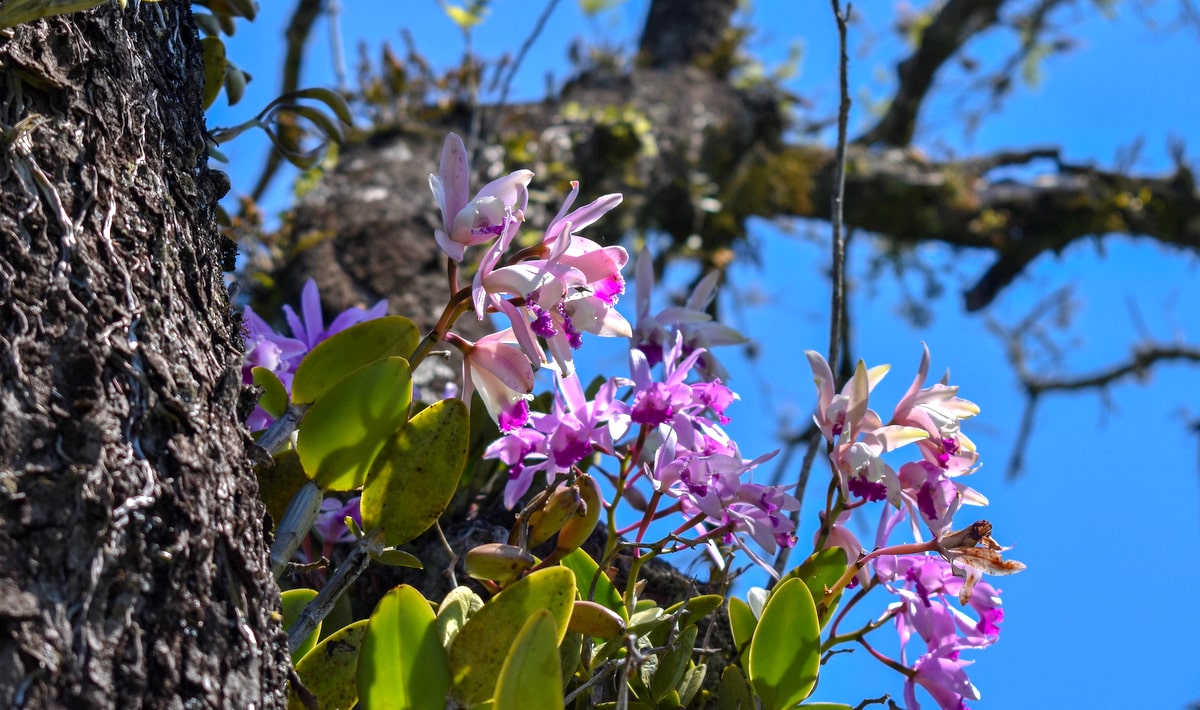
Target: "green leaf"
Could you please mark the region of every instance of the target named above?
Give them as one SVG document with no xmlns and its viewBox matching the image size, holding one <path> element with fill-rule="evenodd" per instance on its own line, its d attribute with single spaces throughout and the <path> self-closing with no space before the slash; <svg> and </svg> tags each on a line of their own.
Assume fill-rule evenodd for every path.
<svg viewBox="0 0 1200 710">
<path fill-rule="evenodd" d="M 333 633 L 318 644 L 296 664 L 295 670 L 304 686 L 317 699 L 319 708 L 351 708 L 357 703 L 358 691 L 356 680 L 359 652 L 366 630 L 368 620 L 364 619 L 350 624 Z M 307 710 L 295 688 L 290 688 L 288 710 Z"/>
<path fill-rule="evenodd" d="M 359 369 L 377 361 L 394 356 L 408 358 L 420 340 L 420 332 L 411 320 L 398 316 L 389 316 L 363 322 L 336 334 L 321 342 L 306 355 L 296 370 L 292 388 L 293 401 L 297 403 L 311 403 L 321 398 L 333 385 Z"/>
<path fill-rule="evenodd" d="M 106 0 L 6 0 L 0 7 L 0 28 L 14 27 L 21 24 L 43 18 L 85 10 L 102 5 Z"/>
<path fill-rule="evenodd" d="M 582 647 L 585 642 L 590 644 L 581 633 L 568 631 L 559 647 L 559 657 L 561 674 L 560 681 L 564 688 L 568 686 L 579 668 L 582 654 Z"/>
<path fill-rule="evenodd" d="M 686 611 L 679 618 L 679 624 L 681 628 L 688 624 L 694 624 L 720 607 L 724 602 L 724 597 L 719 594 L 696 595 L 686 601 Z M 666 614 L 674 614 L 684 607 L 684 602 L 680 601 L 664 610 Z"/>
<path fill-rule="evenodd" d="M 370 618 L 359 656 L 357 679 L 358 693 L 362 706 L 371 710 L 444 710 L 450 681 L 445 652 L 438 637 L 434 614 L 430 605 L 416 589 L 402 584 L 388 592 L 379 603 Z"/>
<path fill-rule="evenodd" d="M 651 605 L 651 606 L 637 609 L 630 617 L 627 627 L 627 633 L 632 634 L 639 637 L 650 633 L 670 621 L 661 608 Z M 653 601 L 651 600 L 639 600 L 639 607 L 642 601 Z"/>
<path fill-rule="evenodd" d="M 748 672 L 753 688 L 767 710 L 780 710 L 793 707 L 809 695 L 816 683 L 820 658 L 820 627 L 813 598 L 804 582 L 794 578 L 776 586 L 767 602 L 751 642 L 748 665 Z"/>
<path fill-rule="evenodd" d="M 284 94 L 274 100 L 268 108 L 284 103 L 290 103 L 300 99 L 308 99 L 320 101 L 330 108 L 341 122 L 349 126 L 353 124 L 352 112 L 344 97 L 338 92 L 322 87 L 315 87 L 295 91 Z"/>
<path fill-rule="evenodd" d="M 815 602 L 819 602 L 825 594 L 825 589 L 831 587 L 845 571 L 847 566 L 847 559 L 844 549 L 837 547 L 831 547 L 814 553 L 804 562 L 781 579 L 780 584 L 791 578 L 799 578 L 804 582 Z M 829 608 L 821 619 L 822 628 L 827 624 L 841 599 L 841 591 L 834 598 Z"/>
<path fill-rule="evenodd" d="M 289 630 L 299 614 L 318 594 L 317 590 L 307 589 L 293 589 L 281 592 L 282 604 L 283 626 L 285 632 Z M 300 645 L 292 655 L 293 664 L 297 662 L 314 647 L 319 635 L 320 625 L 320 623 Z"/>
<path fill-rule="evenodd" d="M 578 548 L 559 560 L 561 565 L 570 569 L 574 573 L 580 598 L 588 601 L 592 585 L 595 579 L 594 596 L 590 599 L 620 614 L 624 621 L 628 621 L 629 617 L 621 594 L 617 591 L 607 575 L 599 571 L 598 564 L 582 548 Z"/>
<path fill-rule="evenodd" d="M 483 607 L 484 602 L 481 597 L 468 587 L 460 586 L 447 593 L 437 611 L 437 622 L 439 635 L 445 648 L 449 649 L 459 632 L 471 615 Z"/>
<path fill-rule="evenodd" d="M 226 55 L 226 48 L 222 40 L 216 37 L 206 37 L 201 40 L 204 80 L 202 102 L 202 107 L 206 110 L 214 103 L 224 82 L 227 64 Z"/>
<path fill-rule="evenodd" d="M 518 633 L 501 671 L 496 687 L 493 710 L 524 710 L 528 708 L 562 708 L 563 702 L 558 646 L 559 639 L 553 615 L 550 611 L 543 609 L 535 612 Z"/>
<path fill-rule="evenodd" d="M 753 710 L 756 706 L 754 702 L 750 688 L 741 671 L 736 665 L 727 665 L 722 673 L 718 699 L 718 710 Z"/>
<path fill-rule="evenodd" d="M 440 401 L 420 412 L 391 437 L 376 458 L 367 478 L 361 501 L 363 528 L 369 532 L 379 528 L 384 529 L 384 545 L 391 546 L 403 544 L 429 529 L 438 519 L 453 497 L 466 462 L 469 416 L 465 405 L 459 398 Z"/>
<path fill-rule="evenodd" d="M 403 358 L 393 357 L 370 364 L 340 381 L 307 411 L 299 426 L 297 448 L 304 469 L 316 484 L 325 490 L 346 491 L 361 487 L 373 462 L 390 437 L 401 428 L 407 418 L 411 395 L 411 376 L 408 364 Z"/>
<path fill-rule="evenodd" d="M 729 597 L 729 621 L 734 642 L 739 653 L 743 652 L 752 638 L 758 621 L 750 607 L 746 602 L 737 597 Z"/>
<path fill-rule="evenodd" d="M 262 387 L 264 391 L 259 403 L 263 410 L 274 417 L 282 416 L 288 405 L 288 394 L 283 384 L 273 372 L 265 368 L 257 366 L 252 368 L 253 384 Z"/>
<path fill-rule="evenodd" d="M 675 647 L 660 656 L 658 666 L 650 683 L 651 696 L 656 703 L 662 701 L 669 691 L 676 689 L 688 667 L 692 654 L 698 631 L 696 625 L 690 625 L 677 636 Z"/>
<path fill-rule="evenodd" d="M 419 570 L 423 569 L 423 563 L 415 556 L 407 552 L 396 549 L 385 549 L 376 557 L 374 561 L 387 566 L 410 568 Z"/>
<path fill-rule="evenodd" d="M 557 645 L 565 635 L 576 593 L 574 575 L 569 569 L 557 565 L 531 573 L 496 595 L 468 620 L 459 632 L 450 650 L 449 661 L 453 679 L 453 695 L 463 704 L 472 706 L 492 698 L 503 666 L 518 633 L 537 610 L 550 610 L 555 623 Z"/>
<path fill-rule="evenodd" d="M 680 706 L 687 707 L 702 689 L 707 670 L 706 664 L 700 663 L 701 664 L 691 666 L 686 672 L 679 686 Z"/>
</svg>

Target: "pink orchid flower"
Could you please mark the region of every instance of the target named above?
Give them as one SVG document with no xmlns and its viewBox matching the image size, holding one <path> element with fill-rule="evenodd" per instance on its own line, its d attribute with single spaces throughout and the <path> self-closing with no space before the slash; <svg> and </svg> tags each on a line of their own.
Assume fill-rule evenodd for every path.
<svg viewBox="0 0 1200 710">
<path fill-rule="evenodd" d="M 430 187 L 441 210 L 443 221 L 442 228 L 435 230 L 435 239 L 444 252 L 455 261 L 462 261 L 466 247 L 490 242 L 519 226 L 528 203 L 528 186 L 534 174 L 528 170 L 518 170 L 485 185 L 472 199 L 468 199 L 469 185 L 469 168 L 466 150 L 462 140 L 451 132 L 444 142 L 438 174 L 429 176 Z"/>
<path fill-rule="evenodd" d="M 473 391 L 478 391 L 490 415 L 498 424 L 501 430 L 506 432 L 521 428 L 529 417 L 528 401 L 532 399 L 534 380 L 533 370 L 526 355 L 518 348 L 508 342 L 512 337 L 511 329 L 485 336 L 475 343 L 464 356 L 464 383 L 463 400 L 469 404 Z"/>
</svg>

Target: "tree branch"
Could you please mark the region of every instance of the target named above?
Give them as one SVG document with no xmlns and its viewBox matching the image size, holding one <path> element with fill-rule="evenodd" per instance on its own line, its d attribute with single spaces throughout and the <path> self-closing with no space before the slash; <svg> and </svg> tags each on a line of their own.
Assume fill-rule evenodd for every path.
<svg viewBox="0 0 1200 710">
<path fill-rule="evenodd" d="M 899 86 L 886 112 L 876 125 L 854 142 L 865 145 L 884 144 L 899 147 L 908 145 L 912 141 L 921 104 L 932 86 L 937 71 L 972 37 L 994 26 L 998 20 L 998 11 L 1004 0 L 949 0 L 923 32 L 917 50 L 897 66 Z"/>
<path fill-rule="evenodd" d="M 957 247 L 984 249 L 995 253 L 996 259 L 964 296 L 968 311 L 983 310 L 1041 254 L 1059 253 L 1081 238 L 1119 234 L 1149 237 L 1161 243 L 1191 250 L 1200 249 L 1200 198 L 1191 169 L 1180 163 L 1170 175 L 1152 177 L 1063 164 L 1056 150 L 1044 148 L 1007 152 L 961 161 L 931 162 L 909 150 L 872 151 L 851 147 L 846 222 L 905 245 L 936 241 Z M 751 205 L 758 216 L 793 214 L 828 219 L 830 214 L 822 208 L 830 193 L 834 156 L 831 150 L 795 147 L 769 158 L 762 166 L 787 176 L 807 165 L 815 176 L 806 202 L 788 194 L 764 192 L 758 205 Z M 1039 159 L 1053 159 L 1055 167 L 1028 180 L 992 179 L 988 174 L 997 167 L 1026 164 Z"/>
</svg>

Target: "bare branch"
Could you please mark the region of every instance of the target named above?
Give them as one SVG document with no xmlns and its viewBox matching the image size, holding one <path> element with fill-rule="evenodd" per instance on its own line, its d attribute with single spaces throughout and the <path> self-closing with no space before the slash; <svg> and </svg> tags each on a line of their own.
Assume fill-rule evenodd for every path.
<svg viewBox="0 0 1200 710">
<path fill-rule="evenodd" d="M 991 28 L 998 22 L 998 11 L 1004 0 L 948 0 L 922 34 L 918 47 L 914 53 L 898 65 L 899 86 L 886 113 L 876 125 L 854 142 L 867 145 L 880 143 L 899 147 L 907 145 L 912 141 L 921 104 L 932 85 L 937 72 L 970 38 Z"/>
<path fill-rule="evenodd" d="M 1061 354 L 1053 343 L 1047 343 L 1041 337 L 1044 333 L 1043 322 L 1052 319 L 1060 328 L 1072 309 L 1069 289 L 1060 289 L 1040 301 L 1014 326 L 1006 328 L 989 321 L 988 326 L 1003 342 L 1007 356 L 1019 380 L 1026 399 L 1012 453 L 1007 469 L 1007 478 L 1014 479 L 1022 473 L 1025 451 L 1032 436 L 1038 406 L 1046 394 L 1094 391 L 1102 397 L 1107 397 L 1110 386 L 1128 378 L 1146 379 L 1155 366 L 1172 362 L 1200 363 L 1200 346 L 1154 342 L 1149 339 L 1132 347 L 1129 356 L 1125 359 L 1090 373 L 1070 375 L 1042 375 L 1030 366 L 1025 341 L 1031 337 L 1051 349 L 1051 360 L 1057 362 Z"/>
<path fill-rule="evenodd" d="M 847 189 L 854 198 L 846 205 L 846 222 L 907 245 L 936 240 L 953 246 L 985 249 L 995 253 L 996 260 L 965 295 L 966 309 L 975 312 L 987 306 L 1036 259 L 1046 253 L 1059 253 L 1081 238 L 1120 234 L 1150 237 L 1163 244 L 1194 250 L 1200 249 L 1200 198 L 1191 169 L 1180 163 L 1172 174 L 1159 177 L 1139 176 L 1085 166 L 1064 165 L 1052 149 L 1013 151 L 963 161 L 931 162 L 912 152 L 900 150 L 874 151 L 851 147 L 849 161 L 856 169 L 849 175 Z M 831 150 L 815 155 L 810 149 L 794 148 L 773 160 L 819 165 L 820 182 L 813 186 L 807 216 L 830 218 L 820 207 L 833 188 L 831 178 L 835 158 Z M 1053 159 L 1058 167 L 1027 181 L 989 178 L 990 169 L 1026 163 L 1038 159 Z M 794 197 L 777 206 L 784 211 L 797 207 Z"/>
<path fill-rule="evenodd" d="M 1049 392 L 1069 392 L 1104 388 L 1121 380 L 1132 377 L 1143 381 L 1155 364 L 1176 361 L 1200 363 L 1200 346 L 1176 345 L 1145 343 L 1133 347 L 1128 359 L 1089 374 L 1067 377 L 1042 377 L 1021 373 L 1022 383 L 1028 393 L 1033 396 Z"/>
<path fill-rule="evenodd" d="M 846 325 L 846 288 L 845 265 L 846 240 L 843 234 L 843 206 L 845 194 L 845 170 L 847 125 L 851 102 L 848 85 L 847 20 L 851 12 L 851 6 L 848 2 L 844 14 L 839 0 L 830 0 L 839 38 L 839 104 L 836 155 L 834 169 L 834 188 L 830 203 L 831 216 L 832 277 L 830 327 L 829 361 L 835 368 L 839 360 Z M 809 437 L 807 450 L 796 482 L 795 497 L 802 502 L 818 447 L 822 440 L 819 430 L 814 430 Z M 775 570 L 782 575 L 790 555 L 790 547 L 782 547 L 774 563 Z M 794 526 L 798 529 L 802 506 L 797 506 L 790 516 Z"/>
<path fill-rule="evenodd" d="M 522 43 L 513 61 L 509 66 L 502 80 L 499 97 L 495 105 L 488 108 L 491 119 L 485 121 L 481 132 L 484 137 L 484 144 L 492 144 L 496 139 L 496 127 L 499 117 L 504 113 L 512 84 L 527 54 L 540 35 L 560 0 L 549 0 L 529 34 Z"/>
<path fill-rule="evenodd" d="M 287 48 L 283 62 L 280 96 L 298 89 L 305 48 L 314 25 L 322 10 L 322 0 L 299 0 L 286 31 Z M 251 193 L 252 199 L 257 202 L 265 193 L 282 162 L 282 154 L 272 147 L 262 172 Z M 298 130 L 293 117 L 288 113 L 282 113 L 278 120 L 280 131 Z"/>
</svg>

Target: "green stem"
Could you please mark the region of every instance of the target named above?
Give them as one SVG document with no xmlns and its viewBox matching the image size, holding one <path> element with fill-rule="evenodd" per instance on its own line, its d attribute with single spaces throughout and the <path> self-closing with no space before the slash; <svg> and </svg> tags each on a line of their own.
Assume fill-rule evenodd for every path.
<svg viewBox="0 0 1200 710">
<path fill-rule="evenodd" d="M 835 584 L 828 588 L 827 592 L 818 604 L 818 615 L 824 614 L 831 606 L 834 598 L 841 592 L 858 571 L 862 569 L 871 560 L 886 555 L 918 554 L 938 551 L 936 539 L 925 543 L 911 543 L 879 548 L 861 557 L 848 567 Z"/>
</svg>

